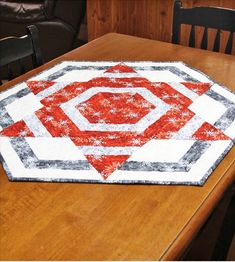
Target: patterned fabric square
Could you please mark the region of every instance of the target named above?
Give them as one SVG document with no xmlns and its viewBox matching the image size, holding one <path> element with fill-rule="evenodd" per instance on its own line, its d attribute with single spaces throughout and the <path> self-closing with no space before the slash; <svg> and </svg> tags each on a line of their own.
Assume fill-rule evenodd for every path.
<svg viewBox="0 0 235 262">
<path fill-rule="evenodd" d="M 211 80 L 206 75 L 179 62 L 85 62 L 65 61 L 35 76 L 27 81 L 0 93 L 0 149 L 3 166 L 10 180 L 35 181 L 54 181 L 112 183 L 174 184 L 203 185 L 215 168 L 233 146 L 235 135 L 235 94 Z"/>
</svg>

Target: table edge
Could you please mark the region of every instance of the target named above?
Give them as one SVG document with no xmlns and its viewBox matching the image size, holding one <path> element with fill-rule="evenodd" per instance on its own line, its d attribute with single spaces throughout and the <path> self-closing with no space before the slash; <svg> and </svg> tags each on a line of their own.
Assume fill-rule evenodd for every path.
<svg viewBox="0 0 235 262">
<path fill-rule="evenodd" d="M 163 260 L 167 261 L 180 259 L 189 245 L 189 244 L 195 237 L 212 212 L 215 207 L 222 198 L 227 189 L 235 182 L 235 158 L 234 160 L 221 178 L 216 184 L 210 193 L 207 195 L 205 199 L 194 213 L 190 219 L 185 225 L 172 242 L 159 258 L 159 260 Z M 197 219 L 200 217 L 202 219 Z"/>
</svg>

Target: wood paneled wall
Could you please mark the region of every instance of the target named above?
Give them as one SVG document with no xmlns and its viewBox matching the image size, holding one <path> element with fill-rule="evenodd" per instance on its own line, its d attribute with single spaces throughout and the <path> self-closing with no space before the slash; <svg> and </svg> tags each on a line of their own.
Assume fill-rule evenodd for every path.
<svg viewBox="0 0 235 262">
<path fill-rule="evenodd" d="M 115 32 L 163 41 L 171 42 L 172 18 L 174 0 L 87 0 L 88 39 L 90 41 L 109 32 Z M 182 0 L 184 7 L 201 6 L 220 6 L 235 9 L 235 0 Z M 189 29 L 186 25 L 182 30 L 182 39 L 181 44 L 187 45 L 188 38 L 187 33 Z M 225 41 L 228 36 L 229 35 L 222 31 L 222 52 L 225 45 Z M 201 28 L 197 28 L 197 44 L 200 40 L 202 31 Z M 214 31 L 212 29 L 209 37 L 215 37 Z M 234 40 L 233 53 L 235 55 L 235 42 Z"/>
</svg>

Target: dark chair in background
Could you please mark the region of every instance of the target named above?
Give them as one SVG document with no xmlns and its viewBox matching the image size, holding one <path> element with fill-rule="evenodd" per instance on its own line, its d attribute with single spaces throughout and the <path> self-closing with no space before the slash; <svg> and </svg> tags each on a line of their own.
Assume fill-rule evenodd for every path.
<svg viewBox="0 0 235 262">
<path fill-rule="evenodd" d="M 231 9 L 222 8 L 216 7 L 203 7 L 183 8 L 180 0 L 176 0 L 174 4 L 173 26 L 172 29 L 172 43 L 179 44 L 180 42 L 180 30 L 182 24 L 191 25 L 191 28 L 188 45 L 191 47 L 195 47 L 195 26 L 199 26 L 204 27 L 204 31 L 201 42 L 200 49 L 207 49 L 208 45 L 208 28 L 217 29 L 217 31 L 213 47 L 213 51 L 220 51 L 220 38 L 221 30 L 230 32 L 227 42 L 225 50 L 225 54 L 231 54 L 233 46 L 233 34 L 235 31 L 235 10 Z"/>
<path fill-rule="evenodd" d="M 86 0 L 0 0 L 0 38 L 11 36 L 20 36 L 24 34 L 26 26 L 34 24 L 38 28 L 40 36 L 40 42 L 42 50 L 44 63 L 67 52 L 85 42 L 87 39 L 79 39 L 80 33 L 80 27 L 83 22 L 86 11 Z"/>
<path fill-rule="evenodd" d="M 39 38 L 39 33 L 37 28 L 34 24 L 27 27 L 27 35 L 20 37 L 8 37 L 0 40 L 0 68 L 7 65 L 8 71 L 7 81 L 13 79 L 15 76 L 11 67 L 12 62 L 17 61 L 18 63 L 19 74 L 23 74 L 26 70 L 24 64 L 24 58 L 29 56 L 32 58 L 32 62 L 33 68 L 35 68 L 43 64 Z"/>
<path fill-rule="evenodd" d="M 226 212 L 221 228 L 220 233 L 217 240 L 212 257 L 213 262 L 214 261 L 223 261 L 227 260 L 226 254 L 227 255 L 229 250 L 229 246 L 230 247 L 234 237 L 235 237 L 235 182 L 232 189 L 232 193 L 230 201 L 227 210 L 226 208 Z"/>
</svg>

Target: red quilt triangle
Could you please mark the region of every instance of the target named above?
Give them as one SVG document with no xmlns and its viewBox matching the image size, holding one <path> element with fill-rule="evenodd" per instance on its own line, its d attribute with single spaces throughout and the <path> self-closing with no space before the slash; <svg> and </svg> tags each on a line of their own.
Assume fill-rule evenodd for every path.
<svg viewBox="0 0 235 262">
<path fill-rule="evenodd" d="M 117 65 L 112 67 L 106 71 L 104 72 L 107 73 L 136 73 L 136 71 L 132 68 L 124 64 L 125 63 L 121 63 Z"/>
<path fill-rule="evenodd" d="M 107 179 L 109 175 L 110 175 L 120 166 L 131 156 L 125 155 L 104 155 L 99 157 L 92 155 L 86 155 L 86 157 L 88 160 L 97 171 L 102 175 L 104 179 Z"/>
<path fill-rule="evenodd" d="M 206 122 L 193 134 L 193 138 L 200 140 L 231 140 L 231 138 L 226 135 L 221 131 L 210 124 Z"/>
</svg>

